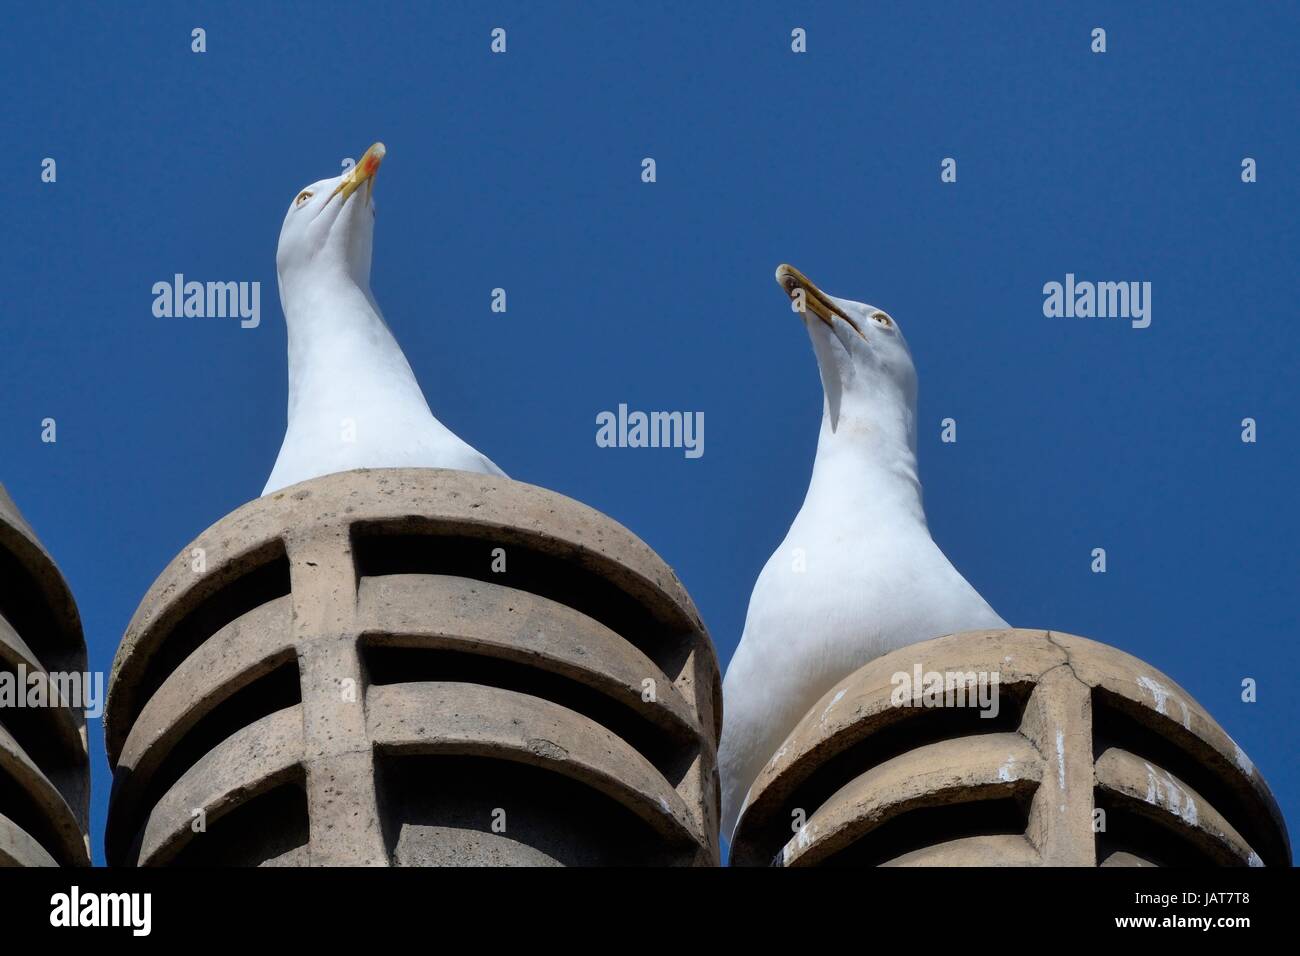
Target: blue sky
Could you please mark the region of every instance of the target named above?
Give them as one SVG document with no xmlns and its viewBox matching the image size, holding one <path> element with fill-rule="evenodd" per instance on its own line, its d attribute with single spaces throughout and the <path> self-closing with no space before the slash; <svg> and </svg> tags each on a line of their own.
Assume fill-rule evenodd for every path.
<svg viewBox="0 0 1300 956">
<path fill-rule="evenodd" d="M 63 569 L 80 604 L 93 666 L 106 670 L 135 605 L 168 560 L 207 526 L 260 492 L 284 434 L 286 344 L 273 264 L 280 221 L 295 192 L 381 139 L 389 149 L 378 184 L 374 291 L 439 417 L 518 479 L 574 496 L 625 523 L 673 565 L 698 604 L 724 663 L 738 641 L 753 580 L 802 502 L 815 447 L 822 397 L 812 349 L 771 275 L 789 260 L 831 293 L 886 308 L 905 330 L 920 372 L 921 470 L 931 531 L 956 565 L 1009 622 L 1091 636 L 1150 661 L 1193 693 L 1256 761 L 1294 828 L 1300 819 L 1296 626 L 1297 432 L 1294 378 L 1300 335 L 1295 300 L 1298 8 L 1287 4 L 904 4 L 609 4 L 320 4 L 15 6 L 0 39 L 7 228 L 0 235 L 0 477 Z M 1043 316 L 1043 285 L 1071 272 L 1081 279 L 1152 282 L 1152 324 Z M 190 279 L 262 282 L 262 322 L 153 317 L 151 286 L 180 272 Z M 635 409 L 703 411 L 706 451 L 597 448 L 595 415 L 622 402 Z M 97 857 L 110 782 L 98 722 L 92 725 L 94 841 Z M 508 53 L 490 55 L 489 31 L 507 28 Z M 807 29 L 808 54 L 790 52 L 791 28 Z M 957 419 L 958 443 L 941 444 L 939 421 Z M 1108 573 L 1090 573 L 1092 548 L 1107 549 Z M 489 311 L 492 288 L 507 289 L 508 313 Z M 940 183 L 942 158 L 957 159 L 958 182 Z M 206 28 L 208 53 L 189 51 L 193 27 Z M 1258 443 L 1239 440 L 1245 416 L 1258 420 Z M 44 417 L 58 420 L 57 444 L 39 440 Z M 42 158 L 57 159 L 57 183 L 40 182 Z M 1257 159 L 1258 183 L 1241 182 L 1242 158 Z M 1107 53 L 1089 52 L 1095 26 L 1107 29 Z M 1239 700 L 1245 677 L 1258 680 L 1258 703 Z M 657 160 L 657 183 L 640 181 L 642 158 Z"/>
</svg>

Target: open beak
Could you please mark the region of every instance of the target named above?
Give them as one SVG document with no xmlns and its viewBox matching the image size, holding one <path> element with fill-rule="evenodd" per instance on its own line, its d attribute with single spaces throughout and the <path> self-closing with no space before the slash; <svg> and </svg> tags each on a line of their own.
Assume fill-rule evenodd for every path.
<svg viewBox="0 0 1300 956">
<path fill-rule="evenodd" d="M 798 311 L 805 312 L 809 309 L 829 327 L 833 327 L 833 317 L 838 317 L 843 320 L 861 336 L 865 337 L 856 322 L 851 318 L 811 281 L 798 270 L 787 264 L 780 264 L 775 273 L 776 280 L 793 302 L 803 307 Z"/>
<path fill-rule="evenodd" d="M 373 179 L 386 153 L 385 145 L 377 142 L 370 147 L 356 164 L 343 178 L 330 197 L 331 202 L 335 195 L 342 194 L 344 203 L 363 183 L 368 184 L 368 189 L 373 189 Z"/>
</svg>

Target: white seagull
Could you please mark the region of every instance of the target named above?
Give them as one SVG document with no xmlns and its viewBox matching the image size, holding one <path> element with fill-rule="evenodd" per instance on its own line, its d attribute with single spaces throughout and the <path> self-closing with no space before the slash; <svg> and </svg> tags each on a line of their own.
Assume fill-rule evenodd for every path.
<svg viewBox="0 0 1300 956">
<path fill-rule="evenodd" d="M 375 210 L 372 199 L 374 176 L 387 150 L 378 142 L 344 175 L 314 183 L 299 191 L 285 216 L 277 251 L 277 270 L 281 302 L 288 329 L 288 424 L 283 443 L 263 495 L 317 476 L 360 468 L 403 467 L 442 468 L 505 475 L 492 461 L 459 438 L 433 416 L 406 357 L 389 329 L 369 287 Z"/>
<path fill-rule="evenodd" d="M 732 834 L 754 779 L 808 710 L 839 680 L 890 650 L 954 632 L 1008 626 L 951 564 L 930 536 L 922 504 L 916 457 L 917 378 L 910 352 L 895 321 L 876 307 L 827 295 L 791 266 L 781 265 L 775 276 L 804 320 L 817 357 L 825 398 L 817 451 L 807 495 L 782 544 L 764 566 L 753 589 L 742 638 L 724 680 L 724 727 L 719 756 L 723 790 L 722 833 Z"/>
</svg>

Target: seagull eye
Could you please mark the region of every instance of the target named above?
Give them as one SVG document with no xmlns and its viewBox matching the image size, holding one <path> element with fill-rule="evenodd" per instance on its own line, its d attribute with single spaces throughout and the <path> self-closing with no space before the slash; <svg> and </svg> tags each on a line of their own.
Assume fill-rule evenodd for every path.
<svg viewBox="0 0 1300 956">
<path fill-rule="evenodd" d="M 875 312 L 871 317 L 871 319 L 884 328 L 888 328 L 892 326 L 892 321 L 889 316 L 888 316 L 882 312 Z"/>
<path fill-rule="evenodd" d="M 315 194 L 310 190 L 305 190 L 299 194 L 295 201 L 295 208 L 300 207 Z"/>
</svg>

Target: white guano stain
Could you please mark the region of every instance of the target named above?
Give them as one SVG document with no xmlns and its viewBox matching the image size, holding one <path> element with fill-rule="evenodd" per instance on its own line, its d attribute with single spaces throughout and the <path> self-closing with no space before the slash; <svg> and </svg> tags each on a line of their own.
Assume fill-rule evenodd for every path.
<svg viewBox="0 0 1300 956">
<path fill-rule="evenodd" d="M 812 825 L 807 823 L 799 829 L 797 835 L 797 845 L 800 850 L 806 849 L 810 844 L 812 840 Z"/>
<path fill-rule="evenodd" d="M 1147 774 L 1147 789 L 1145 799 L 1150 804 L 1166 807 L 1170 812 L 1190 825 L 1197 825 L 1199 817 L 1198 808 L 1190 793 L 1181 788 L 1168 771 L 1157 772 L 1149 763 L 1144 763 Z M 1164 780 L 1159 776 L 1163 772 Z"/>
<path fill-rule="evenodd" d="M 1233 741 L 1235 761 L 1240 770 L 1248 776 L 1253 776 L 1254 772 L 1253 763 L 1245 752 Z"/>
<path fill-rule="evenodd" d="M 998 768 L 998 779 L 1003 782 L 1010 782 L 1013 778 L 1011 772 L 1015 762 L 1014 754 L 1008 754 L 1006 761 Z"/>
<path fill-rule="evenodd" d="M 1056 747 L 1058 762 L 1058 778 L 1060 790 L 1064 791 L 1066 787 L 1066 776 L 1065 759 L 1064 736 L 1063 730 L 1058 728 L 1056 734 Z"/>
<path fill-rule="evenodd" d="M 1136 679 L 1136 685 L 1152 694 L 1157 712 L 1168 717 L 1168 703 L 1171 698 L 1177 703 L 1181 711 L 1183 728 L 1190 730 L 1190 713 L 1186 703 L 1162 683 L 1150 677 L 1143 676 Z"/>
<path fill-rule="evenodd" d="M 832 708 L 846 695 L 846 689 L 841 689 L 835 694 L 833 698 L 823 711 L 820 717 L 820 722 L 825 723 L 827 716 Z"/>
<path fill-rule="evenodd" d="M 1165 714 L 1167 705 L 1168 691 L 1161 683 L 1143 675 L 1136 680 L 1137 685 L 1151 694 L 1154 699 L 1155 707 L 1158 713 Z"/>
</svg>

